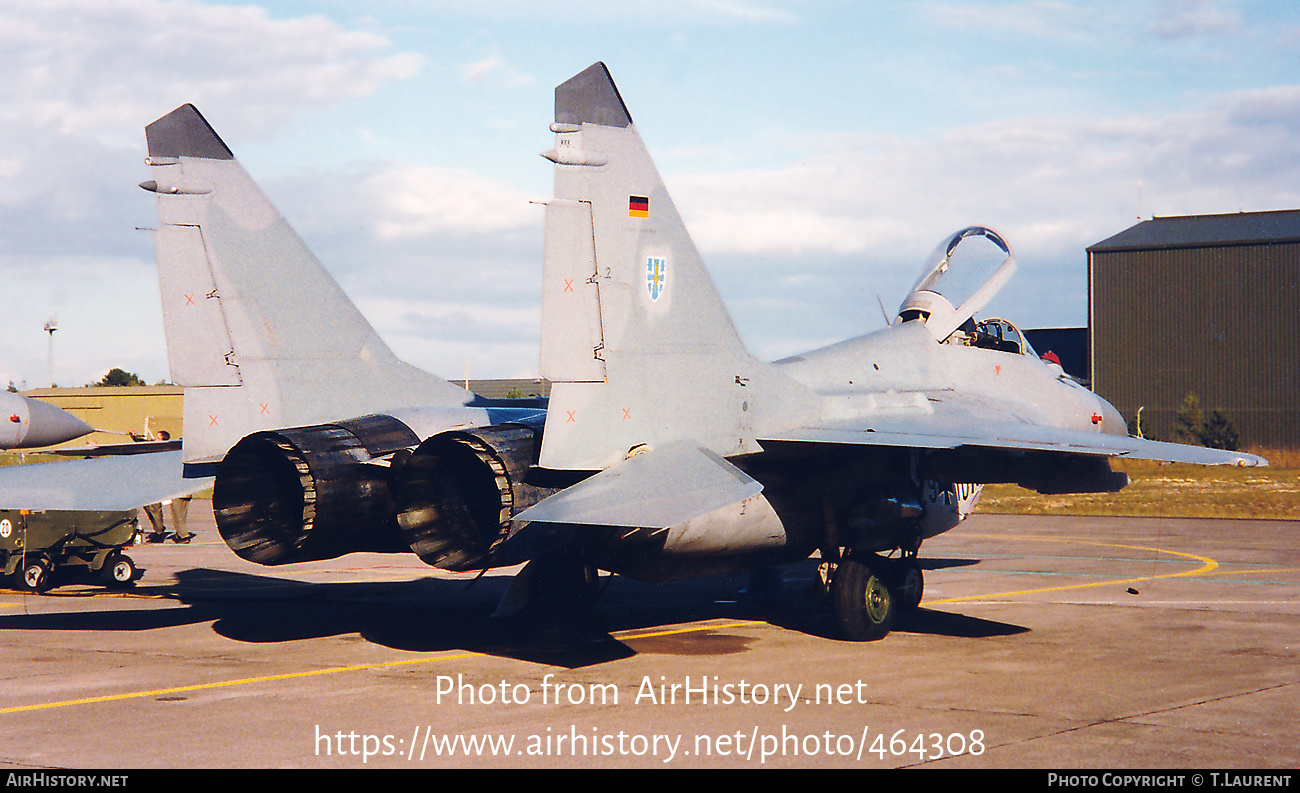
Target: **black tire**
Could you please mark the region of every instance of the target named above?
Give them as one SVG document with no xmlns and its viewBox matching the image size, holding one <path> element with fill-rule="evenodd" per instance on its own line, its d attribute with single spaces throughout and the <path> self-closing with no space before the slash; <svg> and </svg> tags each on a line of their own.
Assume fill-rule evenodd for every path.
<svg viewBox="0 0 1300 793">
<path fill-rule="evenodd" d="M 912 558 L 904 558 L 896 561 L 895 565 L 893 587 L 898 603 L 899 614 L 906 614 L 915 611 L 921 602 L 924 592 L 924 578 L 922 570 L 916 559 Z"/>
<path fill-rule="evenodd" d="M 133 561 L 130 557 L 120 553 L 115 553 L 106 560 L 100 574 L 107 586 L 115 588 L 125 588 L 133 585 L 137 574 L 137 569 Z"/>
<path fill-rule="evenodd" d="M 28 562 L 19 569 L 17 578 L 20 588 L 26 591 L 38 593 L 43 593 L 49 590 L 52 584 L 52 568 L 49 562 L 43 559 L 35 559 Z"/>
<path fill-rule="evenodd" d="M 898 611 L 898 599 L 889 585 L 886 560 L 874 556 L 864 559 L 843 561 L 838 566 L 833 584 L 832 597 L 836 620 L 844 637 L 852 641 L 873 641 L 884 637 L 891 630 Z"/>
</svg>

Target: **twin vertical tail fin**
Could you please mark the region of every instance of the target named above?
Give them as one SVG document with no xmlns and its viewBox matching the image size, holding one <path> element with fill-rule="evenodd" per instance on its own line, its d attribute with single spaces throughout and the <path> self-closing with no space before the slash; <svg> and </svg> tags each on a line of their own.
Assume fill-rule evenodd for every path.
<svg viewBox="0 0 1300 793">
<path fill-rule="evenodd" d="M 601 470 L 633 453 L 690 438 L 719 455 L 732 455 L 758 450 L 753 437 L 753 388 L 767 369 L 748 354 L 605 66 L 599 62 L 558 87 L 555 92 L 555 149 L 542 155 L 555 163 L 555 197 L 547 206 L 542 311 L 541 374 L 553 383 L 540 465 L 551 469 Z"/>
<path fill-rule="evenodd" d="M 185 388 L 185 461 L 217 460 L 240 438 L 255 430 L 309 424 L 408 406 L 462 405 L 470 394 L 398 360 L 236 160 L 228 148 L 194 106 L 185 104 L 145 128 L 153 178 L 140 186 L 157 194 L 159 219 L 155 240 L 171 378 Z"/>
<path fill-rule="evenodd" d="M 515 520 L 547 524 L 594 525 L 627 529 L 613 545 L 646 541 L 666 555 L 739 557 L 776 551 L 787 543 L 784 525 L 762 493 L 763 485 L 726 458 L 761 451 L 756 438 L 772 422 L 788 420 L 806 404 L 799 386 L 747 352 L 605 66 L 599 62 L 555 89 L 555 149 L 543 155 L 555 163 L 555 199 L 547 205 L 542 314 L 542 374 L 553 382 L 539 465 L 544 468 L 598 472 L 521 513 Z M 668 569 L 654 569 L 656 556 L 643 543 L 627 558 L 606 560 L 614 569 L 660 578 Z"/>
</svg>

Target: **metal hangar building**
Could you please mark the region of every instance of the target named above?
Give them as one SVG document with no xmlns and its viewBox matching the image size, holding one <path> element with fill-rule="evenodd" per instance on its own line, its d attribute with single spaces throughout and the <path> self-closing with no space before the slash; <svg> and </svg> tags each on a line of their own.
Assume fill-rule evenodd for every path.
<svg viewBox="0 0 1300 793">
<path fill-rule="evenodd" d="M 1198 396 L 1203 411 L 1223 410 L 1239 429 L 1242 445 L 1300 449 L 1300 210 L 1152 218 L 1088 248 L 1089 320 L 1092 387 L 1132 421 L 1140 407 L 1147 436 L 1172 440 L 1176 413 L 1189 393 Z"/>
</svg>

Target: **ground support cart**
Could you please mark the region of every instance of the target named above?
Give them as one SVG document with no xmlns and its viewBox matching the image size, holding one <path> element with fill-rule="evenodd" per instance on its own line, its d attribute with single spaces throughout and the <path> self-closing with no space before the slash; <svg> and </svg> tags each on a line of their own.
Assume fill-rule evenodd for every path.
<svg viewBox="0 0 1300 793">
<path fill-rule="evenodd" d="M 0 510 L 0 562 L 4 576 L 20 589 L 36 592 L 43 592 L 58 584 L 90 581 L 117 588 L 132 586 L 142 573 L 122 550 L 134 542 L 138 529 L 137 511 Z"/>
</svg>

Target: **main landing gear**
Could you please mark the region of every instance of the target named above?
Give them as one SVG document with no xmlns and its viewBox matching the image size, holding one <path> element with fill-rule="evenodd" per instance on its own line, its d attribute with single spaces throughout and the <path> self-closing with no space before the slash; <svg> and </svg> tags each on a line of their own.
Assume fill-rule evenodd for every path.
<svg viewBox="0 0 1300 793">
<path fill-rule="evenodd" d="M 830 570 L 829 590 L 836 621 L 845 638 L 854 641 L 871 641 L 882 638 L 890 631 L 899 615 L 913 612 L 922 600 L 924 586 L 923 573 L 913 553 L 894 560 L 874 554 L 860 554 L 841 561 Z"/>
</svg>

